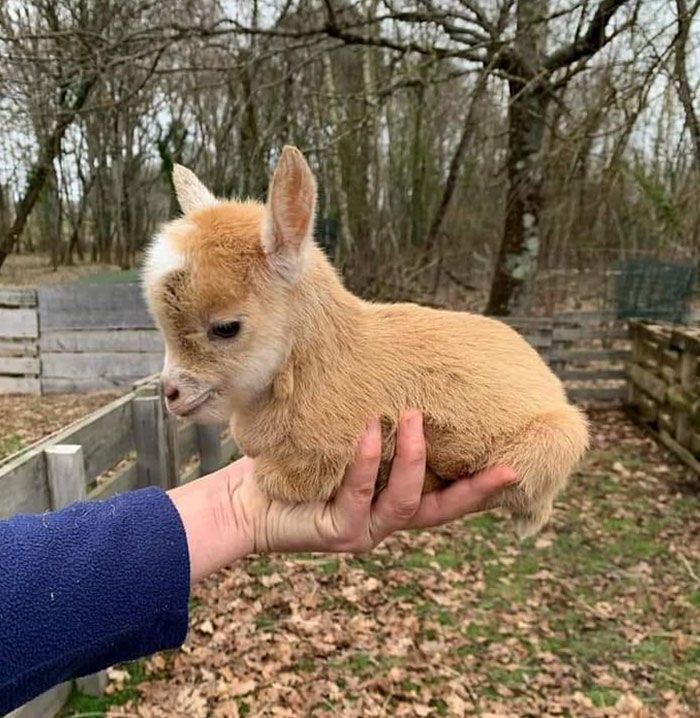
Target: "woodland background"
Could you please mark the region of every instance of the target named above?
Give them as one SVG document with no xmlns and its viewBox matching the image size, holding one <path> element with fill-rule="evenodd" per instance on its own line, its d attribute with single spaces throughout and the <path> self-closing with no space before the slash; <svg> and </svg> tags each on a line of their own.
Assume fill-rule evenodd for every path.
<svg viewBox="0 0 700 718">
<path fill-rule="evenodd" d="M 157 224 L 178 212 L 168 180 L 173 161 L 192 167 L 217 194 L 264 197 L 271 167 L 285 142 L 303 149 L 319 178 L 319 236 L 353 288 L 368 296 L 471 303 L 494 314 L 520 313 L 542 307 L 537 289 L 565 276 L 564 293 L 546 296 L 550 305 L 567 300 L 576 277 L 627 256 L 696 259 L 700 242 L 699 0 L 364 0 L 352 3 L 335 0 L 25 0 L 0 0 L 0 268 L 10 253 L 49 253 L 53 266 L 88 261 L 132 267 Z"/>
</svg>

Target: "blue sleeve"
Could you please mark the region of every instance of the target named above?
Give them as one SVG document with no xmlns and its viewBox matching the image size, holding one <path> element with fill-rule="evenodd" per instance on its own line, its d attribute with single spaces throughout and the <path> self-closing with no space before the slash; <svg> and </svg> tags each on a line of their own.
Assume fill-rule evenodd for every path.
<svg viewBox="0 0 700 718">
<path fill-rule="evenodd" d="M 95 672 L 115 663 L 181 645 L 186 636 L 189 588 L 189 557 L 185 533 L 178 513 L 168 496 L 158 488 L 147 488 L 95 502 L 79 502 L 59 511 L 40 515 L 19 515 L 0 522 L 0 716 L 64 680 Z"/>
</svg>

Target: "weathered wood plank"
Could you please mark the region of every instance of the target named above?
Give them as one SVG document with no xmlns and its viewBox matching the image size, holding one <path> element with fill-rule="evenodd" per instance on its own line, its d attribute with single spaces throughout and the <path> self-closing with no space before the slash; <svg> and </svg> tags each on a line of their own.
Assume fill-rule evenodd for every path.
<svg viewBox="0 0 700 718">
<path fill-rule="evenodd" d="M 523 333 L 523 337 L 534 349 L 542 349 L 552 347 L 552 338 L 551 334 L 539 334 Z"/>
<path fill-rule="evenodd" d="M 165 418 L 160 396 L 142 397 L 137 396 L 133 401 L 132 405 L 134 438 L 137 451 L 137 461 L 138 483 L 140 487 L 154 485 L 166 489 L 176 485 L 177 475 L 176 459 L 171 452 L 171 445 L 166 434 Z"/>
<path fill-rule="evenodd" d="M 523 329 L 527 329 L 531 328 L 536 329 L 547 329 L 551 330 L 553 326 L 553 321 L 551 317 L 531 317 L 525 316 L 523 317 L 495 317 L 493 318 L 504 323 L 514 328 Z"/>
<path fill-rule="evenodd" d="M 648 394 L 658 401 L 664 401 L 666 396 L 667 386 L 663 380 L 638 365 L 633 364 L 628 367 L 629 377 L 634 383 Z"/>
<path fill-rule="evenodd" d="M 574 323 L 579 324 L 610 322 L 619 322 L 616 315 L 615 311 L 609 310 L 604 310 L 600 311 L 579 311 L 561 312 L 554 315 L 552 319 L 555 324 L 570 324 Z"/>
<path fill-rule="evenodd" d="M 59 509 L 64 507 L 75 501 L 81 500 L 86 497 L 86 480 L 82 446 L 74 444 L 57 444 L 46 447 L 45 452 L 47 476 L 52 508 Z"/>
<path fill-rule="evenodd" d="M 45 378 L 98 378 L 107 379 L 123 377 L 129 377 L 133 380 L 146 375 L 152 374 L 161 368 L 163 359 L 161 353 L 88 353 L 66 352 L 60 353 L 42 352 L 42 373 Z"/>
<path fill-rule="evenodd" d="M 221 454 L 223 466 L 241 457 L 241 453 L 233 440 L 230 436 L 226 436 L 221 442 Z M 182 485 L 199 477 L 208 472 L 203 469 L 200 462 L 196 462 L 193 466 L 189 467 L 186 471 L 180 471 L 178 478 L 178 485 Z M 194 424 L 186 428 L 194 430 Z M 180 463 L 184 465 L 190 462 L 184 461 Z"/>
<path fill-rule="evenodd" d="M 190 482 L 202 476 L 202 473 L 200 468 L 200 464 L 201 463 L 197 462 L 185 471 L 179 474 L 177 480 L 177 485 L 179 486 Z"/>
<path fill-rule="evenodd" d="M 41 394 L 41 384 L 39 378 L 25 377 L 12 377 L 0 376 L 0 394 Z"/>
<path fill-rule="evenodd" d="M 652 422 L 656 421 L 658 414 L 658 405 L 655 400 L 637 387 L 631 382 L 627 382 L 627 403 L 634 411 L 635 415 L 635 419 L 639 419 L 645 422 Z"/>
<path fill-rule="evenodd" d="M 197 434 L 195 425 L 190 422 L 178 428 L 177 433 L 177 438 L 179 449 L 179 468 L 188 462 L 198 452 L 197 439 Z"/>
<path fill-rule="evenodd" d="M 103 407 L 45 439 L 32 445 L 11 462 L 0 464 L 0 487 L 2 486 L 3 476 L 12 471 L 8 467 L 20 468 L 20 473 L 27 471 L 27 467 L 22 466 L 23 461 L 30 463 L 40 460 L 43 468 L 43 451 L 48 445 L 63 444 L 77 444 L 82 446 L 85 465 L 86 480 L 89 484 L 99 475 L 114 465 L 135 448 L 131 428 L 131 401 L 134 394 L 128 394 Z"/>
<path fill-rule="evenodd" d="M 38 375 L 40 370 L 40 359 L 32 357 L 2 357 L 0 360 L 0 371 L 4 375 L 12 375 L 16 376 L 31 375 Z"/>
<path fill-rule="evenodd" d="M 622 368 L 616 369 L 606 369 L 590 368 L 588 369 L 564 369 L 560 371 L 558 375 L 562 380 L 577 381 L 614 380 L 624 380 L 628 377 L 626 370 Z"/>
<path fill-rule="evenodd" d="M 100 285 L 78 284 L 41 287 L 38 291 L 38 303 L 42 332 L 69 329 L 131 329 L 154 328 L 154 323 L 146 307 L 140 283 Z"/>
<path fill-rule="evenodd" d="M 95 478 L 114 465 L 135 448 L 134 441 L 131 431 L 132 416 L 131 411 L 131 399 L 129 394 L 102 408 L 57 435 L 56 443 L 80 444 L 83 448 L 87 483 L 93 482 Z"/>
<path fill-rule="evenodd" d="M 15 341 L 7 340 L 0 340 L 0 368 L 3 361 L 2 357 L 15 356 L 21 357 L 28 356 L 36 356 L 38 352 L 38 347 L 35 340 L 19 340 Z"/>
<path fill-rule="evenodd" d="M 36 309 L 31 308 L 19 309 L 14 309 L 0 308 L 0 337 L 5 339 L 10 338 L 34 338 L 38 337 L 38 322 Z"/>
<path fill-rule="evenodd" d="M 41 512 L 50 508 L 50 496 L 47 479 L 44 449 L 56 444 L 77 444 L 82 446 L 85 465 L 86 483 L 92 483 L 96 477 L 133 452 L 135 447 L 132 429 L 131 403 L 134 397 L 132 392 L 48 438 L 36 443 L 13 458 L 0 464 L 0 517 L 19 512 Z"/>
<path fill-rule="evenodd" d="M 576 327 L 572 328 L 564 327 L 555 327 L 553 331 L 553 342 L 566 341 L 593 340 L 594 339 L 624 339 L 629 338 L 629 333 L 626 327 Z"/>
<path fill-rule="evenodd" d="M 42 331 L 40 339 L 40 345 L 43 352 L 86 352 L 90 353 L 111 352 L 153 353 L 161 355 L 164 350 L 163 340 L 159 332 L 154 329 L 123 329 L 119 330 L 71 330 L 48 332 Z"/>
<path fill-rule="evenodd" d="M 68 393 L 79 393 L 101 391 L 112 391 L 127 388 L 133 385 L 134 381 L 134 377 L 128 376 L 117 376 L 106 378 L 82 378 L 78 377 L 74 378 L 66 378 L 44 377 L 41 380 L 41 389 L 43 394 Z"/>
<path fill-rule="evenodd" d="M 19 513 L 33 513 L 45 511 L 51 509 L 50 496 L 46 478 L 45 458 L 42 450 L 36 449 L 25 453 L 13 459 L 0 465 L 0 517 L 4 517 Z"/>
<path fill-rule="evenodd" d="M 222 455 L 225 463 L 228 463 L 236 459 L 241 457 L 241 453 L 231 436 L 227 436 L 222 443 Z"/>
<path fill-rule="evenodd" d="M 688 390 L 692 389 L 696 382 L 697 371 L 699 362 L 696 354 L 689 352 L 681 354 L 680 365 L 680 380 L 683 387 Z"/>
<path fill-rule="evenodd" d="M 221 424 L 215 425 L 196 425 L 197 446 L 200 457 L 200 469 L 203 474 L 209 474 L 221 468 L 224 464 L 221 443 L 221 435 L 224 428 Z"/>
<path fill-rule="evenodd" d="M 665 445 L 688 466 L 697 474 L 700 474 L 700 461 L 698 461 L 692 453 L 683 447 L 665 430 L 660 430 L 659 436 L 663 444 Z"/>
<path fill-rule="evenodd" d="M 693 454 L 696 455 L 700 454 L 700 434 L 693 432 L 690 435 L 690 449 Z"/>
<path fill-rule="evenodd" d="M 553 347 L 551 351 L 551 359 L 554 360 L 574 363 L 578 362 L 605 361 L 623 361 L 631 357 L 631 351 L 626 349 L 622 350 L 590 350 L 562 349 Z"/>
<path fill-rule="evenodd" d="M 97 500 L 102 499 L 127 491 L 137 488 L 138 482 L 138 475 L 136 463 L 135 461 L 117 472 L 107 480 L 93 488 L 88 494 L 88 498 Z"/>
<path fill-rule="evenodd" d="M 572 401 L 584 401 L 588 400 L 611 401 L 619 400 L 625 398 L 625 386 L 618 387 L 575 387 L 567 388 L 567 394 Z"/>
<path fill-rule="evenodd" d="M 107 673 L 105 669 L 103 671 L 85 676 L 76 679 L 76 685 L 79 691 L 84 694 L 90 696 L 99 696 L 104 693 L 108 682 Z"/>
<path fill-rule="evenodd" d="M 37 294 L 35 289 L 26 288 L 0 287 L 0 307 L 35 307 L 37 304 Z"/>
<path fill-rule="evenodd" d="M 72 688 L 72 681 L 68 681 L 57 686 L 42 694 L 30 702 L 8 714 L 5 718 L 53 718 L 60 710 L 69 698 Z"/>
</svg>

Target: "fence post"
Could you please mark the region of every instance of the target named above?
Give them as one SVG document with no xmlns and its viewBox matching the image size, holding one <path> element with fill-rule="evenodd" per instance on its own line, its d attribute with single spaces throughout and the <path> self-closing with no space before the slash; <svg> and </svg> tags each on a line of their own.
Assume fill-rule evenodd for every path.
<svg viewBox="0 0 700 718">
<path fill-rule="evenodd" d="M 221 436 L 222 428 L 220 424 L 214 425 L 195 425 L 198 449 L 200 456 L 200 475 L 208 474 L 217 470 L 223 466 L 223 459 L 221 441 Z"/>
<path fill-rule="evenodd" d="M 85 499 L 87 495 L 86 478 L 82 447 L 74 444 L 60 444 L 45 448 L 45 452 L 47 475 L 52 508 L 59 509 L 73 502 Z M 106 671 L 96 673 L 76 679 L 76 683 L 79 690 L 88 695 L 97 696 L 103 693 L 107 683 Z"/>
<path fill-rule="evenodd" d="M 165 413 L 160 396 L 156 394 L 152 396 L 138 396 L 133 399 L 132 410 L 134 435 L 137 452 L 138 487 L 155 486 L 165 489 L 171 488 L 177 484 L 177 462 L 175 454 L 172 425 Z"/>
</svg>

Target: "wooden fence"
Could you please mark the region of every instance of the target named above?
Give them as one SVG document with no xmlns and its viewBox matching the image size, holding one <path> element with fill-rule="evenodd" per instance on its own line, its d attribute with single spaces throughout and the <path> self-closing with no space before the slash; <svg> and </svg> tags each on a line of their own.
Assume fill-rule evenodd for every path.
<svg viewBox="0 0 700 718">
<path fill-rule="evenodd" d="M 0 288 L 0 393 L 40 393 L 40 365 L 38 341 L 39 333 L 36 290 Z"/>
<path fill-rule="evenodd" d="M 216 469 L 235 455 L 235 446 L 222 427 L 200 427 L 166 413 L 157 381 L 152 377 L 139 383 L 131 392 L 85 418 L 0 463 L 0 517 L 20 512 L 40 512 L 60 507 L 80 498 L 101 498 L 149 484 L 169 488 Z M 632 357 L 627 326 L 599 314 L 572 313 L 550 318 L 509 319 L 510 323 L 536 348 L 566 383 L 572 399 L 586 401 L 620 401 L 627 394 L 625 362 Z M 633 369 L 634 390 L 653 398 L 656 391 L 661 402 L 661 382 L 665 376 L 664 399 L 669 398 L 671 376 L 677 378 L 681 389 L 686 392 L 689 375 L 696 383 L 700 337 L 692 343 L 663 345 L 657 341 L 653 349 L 655 363 L 651 364 L 648 356 L 640 353 L 639 342 L 642 335 L 645 353 L 650 343 L 647 332 L 635 326 L 635 365 L 643 367 L 644 375 Z M 92 339 L 90 332 L 105 332 L 104 325 L 118 324 L 120 313 L 108 304 L 95 304 L 95 317 L 49 319 L 39 343 L 50 353 L 55 347 L 89 355 L 102 339 Z M 14 718 L 51 718 L 65 702 L 73 684 L 61 684 L 10 715 Z M 100 674 L 81 679 L 79 686 L 85 692 L 100 692 L 105 682 Z M 30 357 L 38 333 L 27 331 L 28 336 L 15 340 Z M 70 304 L 60 304 L 61 293 L 52 296 L 61 317 L 70 314 Z M 693 362 L 670 354 L 692 347 Z M 691 432 L 691 447 L 700 448 L 700 438 Z M 145 324 L 145 317 L 133 306 L 128 309 Z M 675 418 L 673 442 L 679 442 L 678 422 Z M 665 411 L 656 407 L 654 415 L 658 420 Z M 139 346 L 126 338 L 124 347 Z M 639 380 L 639 376 L 654 376 L 654 380 Z M 692 412 L 700 413 L 694 402 Z"/>
<path fill-rule="evenodd" d="M 633 356 L 629 369 L 628 402 L 634 417 L 641 422 L 685 463 L 700 474 L 700 329 L 693 328 L 632 322 Z"/>
<path fill-rule="evenodd" d="M 631 355 L 627 323 L 618 321 L 612 314 L 593 312 L 570 312 L 548 317 L 507 318 L 503 320 L 521 333 L 524 337 L 540 354 L 564 383 L 571 401 L 621 403 L 625 396 L 626 371 L 625 366 Z"/>
<path fill-rule="evenodd" d="M 235 445 L 222 426 L 198 426 L 172 416 L 165 410 L 157 381 L 149 379 L 136 386 L 133 391 L 55 434 L 0 462 L 0 518 L 21 512 L 41 512 L 62 507 L 76 500 L 105 498 L 119 492 L 152 485 L 167 489 L 217 469 L 235 457 Z M 61 708 L 71 693 L 71 682 L 55 687 L 9 715 L 13 718 L 52 718 Z M 98 674 L 78 680 L 82 692 L 98 693 L 105 687 L 104 675 Z"/>
<path fill-rule="evenodd" d="M 0 289 L 0 393 L 40 393 L 94 391 L 129 386 L 140 378 L 158 371 L 162 365 L 163 343 L 146 308 L 139 283 L 101 285 L 79 284 L 48 286 L 37 289 Z"/>
<path fill-rule="evenodd" d="M 37 290 L 0 290 L 0 392 L 72 392 L 101 390 L 130 385 L 139 378 L 160 370 L 164 346 L 143 301 L 140 285 L 134 283 L 109 285 L 76 284 L 44 287 Z M 549 317 L 510 318 L 505 320 L 523 334 L 565 382 L 572 399 L 583 401 L 621 401 L 624 396 L 624 362 L 631 356 L 626 324 L 600 313 L 572 312 Z"/>
</svg>

